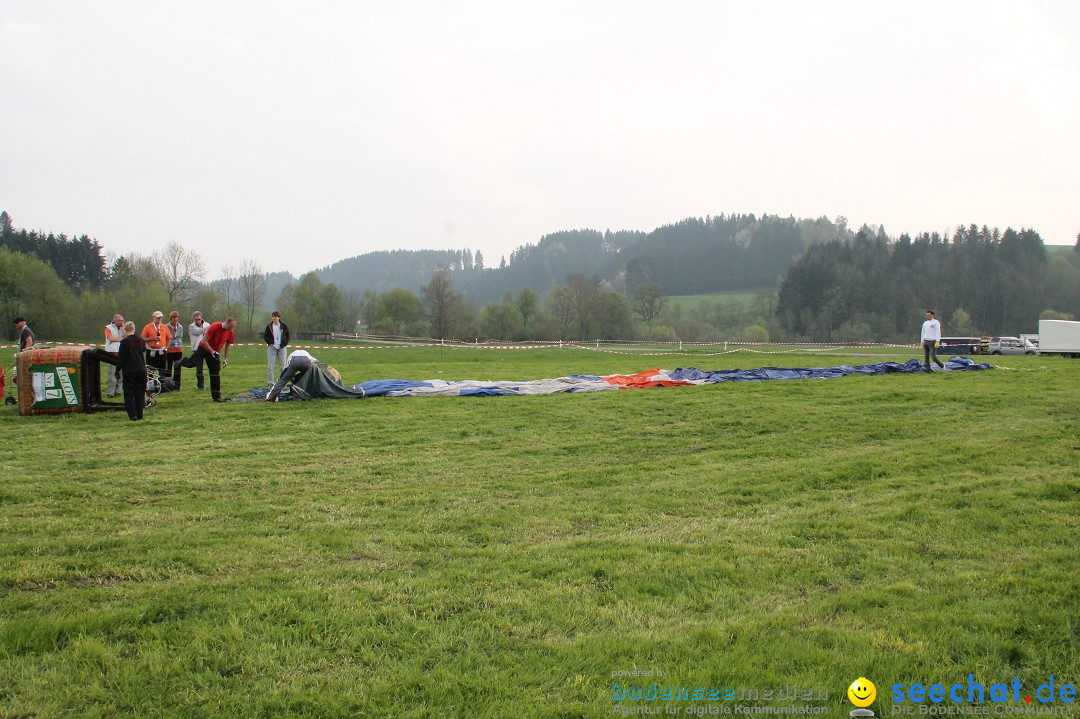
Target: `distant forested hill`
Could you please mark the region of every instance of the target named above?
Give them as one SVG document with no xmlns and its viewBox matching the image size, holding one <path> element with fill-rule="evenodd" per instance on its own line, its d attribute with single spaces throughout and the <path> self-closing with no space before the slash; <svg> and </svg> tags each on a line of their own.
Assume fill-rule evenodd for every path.
<svg viewBox="0 0 1080 719">
<path fill-rule="evenodd" d="M 315 272 L 324 283 L 332 283 L 345 290 L 385 292 L 397 288 L 419 291 L 420 287 L 430 281 L 432 272 L 441 267 L 452 267 L 456 269 L 472 268 L 473 263 L 471 253 L 467 260 L 463 250 L 394 250 L 372 252 L 339 261 Z"/>
<path fill-rule="evenodd" d="M 461 284 L 465 294 L 479 303 L 496 301 L 507 292 L 516 292 L 527 285 L 543 296 L 552 286 L 564 282 L 567 276 L 576 273 L 611 280 L 617 271 L 617 259 L 624 248 L 646 235 L 641 232 L 602 232 L 585 229 L 559 232 L 544 236 L 535 244 L 523 245 L 512 252 L 505 267 L 483 272 Z"/>
<path fill-rule="evenodd" d="M 667 294 L 690 294 L 776 287 L 795 260 L 812 244 L 834 240 L 850 240 L 853 236 L 842 217 L 833 222 L 826 218 L 803 219 L 733 214 L 691 218 L 647 232 L 581 229 L 558 232 L 544 236 L 537 243 L 521 245 L 496 266 L 485 265 L 478 251 L 475 256 L 468 250 L 379 251 L 345 259 L 316 272 L 323 282 L 334 283 L 343 290 L 384 292 L 398 287 L 416 292 L 429 281 L 433 270 L 444 266 L 454 270 L 454 288 L 478 304 L 495 301 L 528 285 L 542 295 L 574 273 L 598 278 L 617 290 L 630 291 L 645 284 L 659 284 Z"/>
<path fill-rule="evenodd" d="M 430 279 L 433 271 L 441 267 L 452 267 L 457 270 L 463 270 L 466 265 L 473 268 L 473 256 L 469 250 L 395 250 L 371 252 L 341 260 L 329 266 L 314 271 L 322 282 L 335 285 L 345 292 L 363 293 L 367 291 L 382 293 L 398 288 L 418 292 Z M 287 284 L 294 284 L 299 280 L 287 272 L 269 274 L 266 296 L 272 305 L 281 292 Z"/>
<path fill-rule="evenodd" d="M 793 266 L 781 285 L 776 313 L 785 331 L 793 336 L 844 340 L 861 337 L 910 339 L 918 329 L 924 309 L 935 309 L 947 335 L 1034 333 L 1040 318 L 1048 311 L 1062 319 L 1080 316 L 1080 240 L 1076 248 L 1056 248 L 1049 253 L 1039 233 L 1031 229 L 993 228 L 973 225 L 957 228 L 951 238 L 927 231 L 913 237 L 904 234 L 894 241 L 861 228 L 853 240 L 822 243 L 810 248 Z"/>
<path fill-rule="evenodd" d="M 624 272 L 627 285 L 631 287 L 654 283 L 661 285 L 668 294 L 694 294 L 775 287 L 794 261 L 810 244 L 837 239 L 845 239 L 851 236 L 843 219 L 837 225 L 825 217 L 813 220 L 764 216 L 758 218 L 751 214 L 692 218 L 656 229 L 624 248 L 610 266 L 608 276 L 615 277 Z"/>
</svg>

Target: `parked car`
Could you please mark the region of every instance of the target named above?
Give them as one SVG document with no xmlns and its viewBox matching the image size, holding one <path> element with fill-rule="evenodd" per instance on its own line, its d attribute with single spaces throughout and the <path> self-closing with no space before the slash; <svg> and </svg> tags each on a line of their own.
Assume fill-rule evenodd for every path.
<svg viewBox="0 0 1080 719">
<path fill-rule="evenodd" d="M 1017 337 L 992 337 L 989 342 L 987 348 L 988 353 L 992 355 L 1007 355 L 1011 354 L 1018 355 L 1022 354 L 1035 355 L 1039 354 L 1038 348 L 1029 341 L 1021 339 Z"/>
<path fill-rule="evenodd" d="M 982 340 L 980 337 L 942 337 L 937 352 L 939 354 L 958 354 L 962 355 L 975 354 L 979 354 L 981 350 Z"/>
</svg>

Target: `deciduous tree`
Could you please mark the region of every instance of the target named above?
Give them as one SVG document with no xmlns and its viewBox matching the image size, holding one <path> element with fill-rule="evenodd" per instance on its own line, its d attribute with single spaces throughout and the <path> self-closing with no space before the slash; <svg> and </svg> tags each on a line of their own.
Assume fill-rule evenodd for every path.
<svg viewBox="0 0 1080 719">
<path fill-rule="evenodd" d="M 574 320 L 575 305 L 573 295 L 570 289 L 564 285 L 557 285 L 549 292 L 546 302 L 548 309 L 558 325 L 560 339 L 567 339 Z"/>
<path fill-rule="evenodd" d="M 213 283 L 217 288 L 220 294 L 221 300 L 224 306 L 224 311 L 226 316 L 235 316 L 237 312 L 238 283 L 236 269 L 230 265 L 224 265 L 221 269 L 221 278 Z"/>
<path fill-rule="evenodd" d="M 648 284 L 638 288 L 633 295 L 633 310 L 650 330 L 654 319 L 660 315 L 666 303 L 666 296 L 662 287 L 657 284 Z"/>
<path fill-rule="evenodd" d="M 265 294 L 267 283 L 266 275 L 254 260 L 244 259 L 241 264 L 238 280 L 241 298 L 247 313 L 247 327 L 249 334 L 253 328 L 253 317 L 256 310 L 261 304 Z"/>
<path fill-rule="evenodd" d="M 577 324 L 579 332 L 579 339 L 584 340 L 588 339 L 593 310 L 592 302 L 600 295 L 600 282 L 596 277 L 591 278 L 579 273 L 575 273 L 568 276 L 566 285 L 569 291 L 572 304 L 572 309 L 574 320 Z"/>
<path fill-rule="evenodd" d="M 433 336 L 438 339 L 450 338 L 452 329 L 462 305 L 461 297 L 454 290 L 450 271 L 446 269 L 440 269 L 433 272 L 429 284 L 422 288 L 422 309 L 424 316 L 430 323 Z M 476 261 L 478 265 L 482 260 L 479 250 L 476 254 Z"/>
<path fill-rule="evenodd" d="M 416 294 L 406 289 L 398 288 L 382 294 L 377 302 L 378 310 L 373 326 L 376 331 L 398 336 L 406 334 L 421 318 L 421 301 Z"/>
<path fill-rule="evenodd" d="M 531 287 L 527 286 L 519 290 L 516 299 L 515 304 L 521 316 L 523 332 L 528 333 L 530 328 L 529 320 L 536 314 L 539 300 L 536 292 Z"/>
<path fill-rule="evenodd" d="M 519 335 L 522 325 L 521 315 L 516 306 L 510 302 L 504 302 L 497 304 L 488 304 L 482 308 L 480 316 L 480 328 L 486 338 L 499 340 L 509 340 L 514 339 Z"/>
<path fill-rule="evenodd" d="M 198 254 L 181 246 L 175 242 L 169 242 L 163 248 L 152 255 L 151 259 L 168 298 L 168 303 L 170 308 L 188 299 L 189 295 L 200 283 L 205 276 L 206 272 L 202 259 Z"/>
</svg>

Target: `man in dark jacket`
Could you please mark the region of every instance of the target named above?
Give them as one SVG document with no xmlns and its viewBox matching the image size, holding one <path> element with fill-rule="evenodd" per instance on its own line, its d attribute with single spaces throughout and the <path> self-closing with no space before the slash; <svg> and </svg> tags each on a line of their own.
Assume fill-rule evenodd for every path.
<svg viewBox="0 0 1080 719">
<path fill-rule="evenodd" d="M 273 385 L 276 377 L 275 370 L 275 362 L 282 372 L 286 366 L 286 347 L 289 343 L 290 335 L 287 325 L 281 321 L 281 314 L 275 310 L 272 314 L 271 323 L 266 326 L 264 333 L 264 341 L 267 345 L 268 377 L 268 385 Z"/>
<path fill-rule="evenodd" d="M 31 329 L 27 326 L 25 317 L 19 316 L 14 319 L 15 327 L 18 333 L 19 347 L 20 352 L 30 349 L 34 346 L 35 340 L 35 336 Z M 17 374 L 13 374 L 13 381 L 18 382 Z"/>
<path fill-rule="evenodd" d="M 19 352 L 32 348 L 35 342 L 35 337 L 33 331 L 27 326 L 25 317 L 19 316 L 14 319 L 14 323 L 19 336 Z"/>
<path fill-rule="evenodd" d="M 125 406 L 130 420 L 143 420 L 147 380 L 147 373 L 145 359 L 145 342 L 142 337 L 135 334 L 135 324 L 129 321 L 123 325 L 125 336 L 120 342 L 117 355 L 120 365 Z"/>
</svg>

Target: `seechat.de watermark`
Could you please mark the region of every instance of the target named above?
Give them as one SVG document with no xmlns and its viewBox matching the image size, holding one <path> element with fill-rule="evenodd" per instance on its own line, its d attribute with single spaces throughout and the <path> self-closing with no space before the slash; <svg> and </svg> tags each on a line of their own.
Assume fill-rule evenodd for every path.
<svg viewBox="0 0 1080 719">
<path fill-rule="evenodd" d="M 997 682 L 979 682 L 974 674 L 968 674 L 966 680 L 956 677 L 950 682 L 896 682 L 879 695 L 875 683 L 862 676 L 848 687 L 847 698 L 855 708 L 849 716 L 859 719 L 870 719 L 877 715 L 969 716 L 974 715 L 1016 716 L 1035 715 L 1067 716 L 1077 713 L 1075 686 L 1052 675 L 1035 687 L 1031 681 L 1026 688 L 1019 677 Z M 828 689 L 813 689 L 794 685 L 778 688 L 745 688 L 693 685 L 665 681 L 669 673 L 659 668 L 612 671 L 611 694 L 613 713 L 624 716 L 661 714 L 674 715 L 772 714 L 821 715 L 829 713 Z"/>
<path fill-rule="evenodd" d="M 968 674 L 967 680 L 946 684 L 941 682 L 929 683 L 896 683 L 891 686 L 891 714 L 905 715 L 993 714 L 997 715 L 1070 714 L 1075 711 L 1076 689 L 1072 684 L 1061 682 L 1052 675 L 1033 691 L 1026 689 L 1018 676 L 1006 681 L 987 684 L 977 681 L 973 674 Z"/>
</svg>

